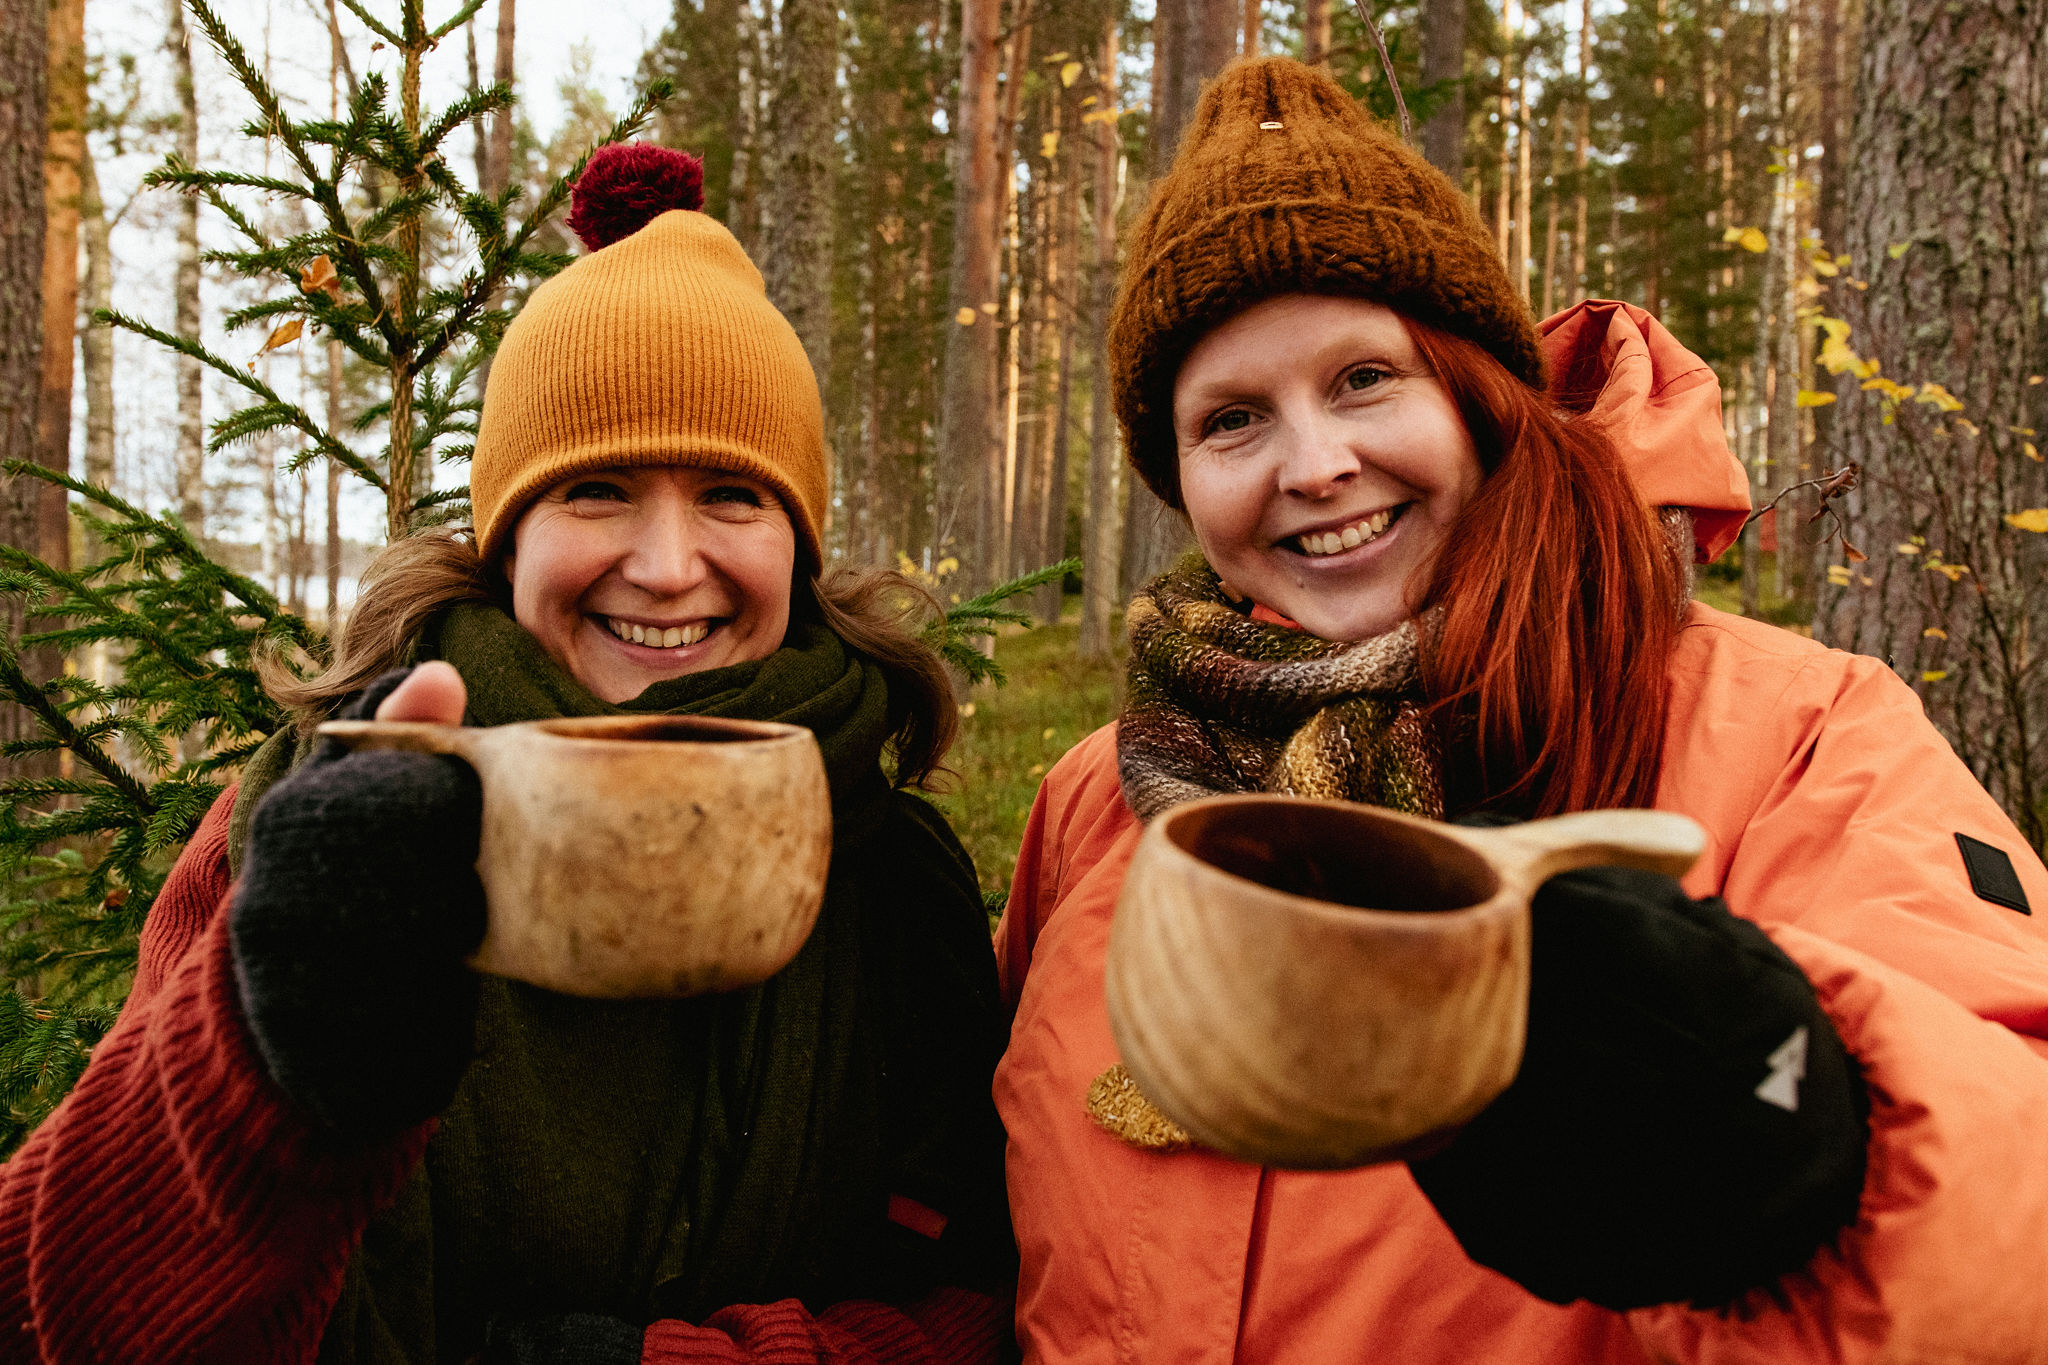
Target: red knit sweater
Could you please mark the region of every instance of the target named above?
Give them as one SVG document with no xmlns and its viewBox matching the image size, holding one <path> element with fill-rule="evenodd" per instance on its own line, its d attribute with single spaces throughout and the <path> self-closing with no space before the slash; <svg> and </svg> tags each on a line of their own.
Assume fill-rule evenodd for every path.
<svg viewBox="0 0 2048 1365">
<path fill-rule="evenodd" d="M 232 790 L 210 812 L 171 874 L 143 929 L 137 978 L 127 1004 L 73 1092 L 0 1172 L 0 1361 L 64 1363 L 150 1361 L 311 1362 L 364 1225 L 396 1192 L 428 1143 L 431 1123 L 369 1150 L 341 1151 L 293 1113 L 265 1073 L 240 1012 L 223 909 L 230 888 L 226 849 Z M 814 1316 L 795 1301 L 724 1308 L 702 1324 L 658 1321 L 646 1331 L 643 1365 L 895 1365 L 994 1361 L 1007 1335 L 1000 1301 L 964 1290 L 942 1289 L 907 1309 L 874 1302 L 839 1303 Z"/>
</svg>

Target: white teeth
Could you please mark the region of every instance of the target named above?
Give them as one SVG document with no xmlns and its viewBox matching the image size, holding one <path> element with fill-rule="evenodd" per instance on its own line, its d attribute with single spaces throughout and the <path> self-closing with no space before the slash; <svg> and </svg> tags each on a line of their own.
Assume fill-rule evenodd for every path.
<svg viewBox="0 0 2048 1365">
<path fill-rule="evenodd" d="M 695 644 L 707 636 L 711 627 L 709 622 L 698 622 L 683 626 L 665 628 L 621 621 L 614 618 L 605 618 L 606 624 L 613 634 L 622 640 L 642 644 L 654 648 L 674 648 Z"/>
<path fill-rule="evenodd" d="M 1383 533 L 1395 518 L 1391 510 L 1382 510 L 1338 531 L 1305 533 L 1296 539 L 1303 553 L 1315 556 L 1328 556 L 1367 543 Z"/>
</svg>

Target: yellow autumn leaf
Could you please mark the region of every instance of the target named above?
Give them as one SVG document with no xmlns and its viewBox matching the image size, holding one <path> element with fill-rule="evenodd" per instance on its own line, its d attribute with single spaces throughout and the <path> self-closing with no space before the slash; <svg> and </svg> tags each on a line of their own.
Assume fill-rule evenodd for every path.
<svg viewBox="0 0 2048 1365">
<path fill-rule="evenodd" d="M 1070 57 L 1070 52 L 1062 50 L 1045 56 L 1042 60 L 1047 64 L 1065 63 Z"/>
<path fill-rule="evenodd" d="M 1930 626 L 1923 630 L 1923 637 L 1935 639 L 1948 639 L 1948 634 L 1943 628 Z"/>
<path fill-rule="evenodd" d="M 1815 408 L 1830 405 L 1837 401 L 1836 395 L 1832 393 L 1803 389 L 1797 392 L 1795 403 L 1798 408 Z"/>
<path fill-rule="evenodd" d="M 1897 553 L 1904 555 L 1917 555 L 1921 553 L 1920 546 L 1909 543 L 1900 543 L 1895 548 Z"/>
<path fill-rule="evenodd" d="M 1060 139 L 1060 134 L 1057 130 L 1045 132 L 1041 138 L 1041 155 L 1044 159 L 1051 160 L 1056 156 Z"/>
<path fill-rule="evenodd" d="M 1057 732 L 1056 727 L 1047 726 L 1042 733 L 1042 740 L 1048 742 L 1054 739 Z"/>
<path fill-rule="evenodd" d="M 1948 670 L 1924 670 L 1921 678 L 1925 682 L 1937 682 L 1945 679 L 1948 675 Z"/>
<path fill-rule="evenodd" d="M 1842 546 L 1845 558 L 1850 564 L 1867 562 L 1868 556 L 1857 547 L 1843 539 Z"/>
<path fill-rule="evenodd" d="M 1837 586 L 1849 586 L 1851 582 L 1851 572 L 1845 565 L 1828 565 L 1827 570 L 1827 577 L 1830 583 Z"/>
<path fill-rule="evenodd" d="M 999 305 L 994 301 L 986 301 L 979 306 L 983 313 L 992 317 L 997 313 Z"/>
<path fill-rule="evenodd" d="M 259 358 L 273 350 L 297 340 L 303 332 L 304 322 L 303 318 L 293 318 L 277 326 L 270 334 L 257 353 L 256 357 L 250 360 L 248 368 L 253 372 Z"/>
<path fill-rule="evenodd" d="M 1968 419 L 1960 417 L 1956 419 L 1957 425 L 1969 435 L 1975 437 L 1981 434 L 1978 427 Z"/>
<path fill-rule="evenodd" d="M 1825 278 L 1830 278 L 1839 274 L 1839 268 L 1833 260 L 1823 253 L 1818 253 L 1811 258 L 1811 266 L 1816 274 Z"/>
<path fill-rule="evenodd" d="M 976 704 L 972 701 L 959 705 L 958 712 L 961 718 L 970 718 L 975 714 L 976 708 Z"/>
<path fill-rule="evenodd" d="M 1063 88 L 1071 88 L 1084 70 L 1084 64 L 1077 60 L 1070 60 L 1063 64 L 1060 71 L 1060 80 Z"/>
<path fill-rule="evenodd" d="M 2004 520 L 2015 529 L 2032 532 L 2048 534 L 2048 507 L 2026 509 L 2019 512 L 2006 514 Z"/>
<path fill-rule="evenodd" d="M 1898 260 L 1911 248 L 1911 241 L 1890 243 L 1886 248 L 1889 259 Z"/>
<path fill-rule="evenodd" d="M 2038 375 L 2030 375 L 2027 381 L 2029 386 L 2041 385 L 2044 381 L 2044 376 Z"/>
<path fill-rule="evenodd" d="M 1962 411 L 1964 404 L 1942 385 L 1929 381 L 1922 384 L 1918 392 L 1917 401 L 1935 406 L 1939 411 L 1947 412 Z"/>
<path fill-rule="evenodd" d="M 2027 457 L 2038 462 L 2043 461 L 2043 456 L 2032 442 L 2023 442 L 2023 450 Z"/>
<path fill-rule="evenodd" d="M 1730 227 L 1724 231 L 1723 242 L 1733 243 L 1752 253 L 1763 253 L 1769 249 L 1769 239 L 1762 230 L 1753 226 L 1747 227 Z"/>
<path fill-rule="evenodd" d="M 977 312 L 973 307 L 963 306 L 956 311 L 955 320 L 958 326 L 965 327 L 973 326 L 977 318 Z"/>
<path fill-rule="evenodd" d="M 955 556 L 945 556 L 938 561 L 933 570 L 933 577 L 941 578 L 958 571 L 959 561 Z"/>
<path fill-rule="evenodd" d="M 1120 118 L 1123 111 L 1119 108 L 1112 107 L 1093 111 L 1083 116 L 1082 122 L 1086 124 L 1097 123 L 1114 123 Z"/>
</svg>

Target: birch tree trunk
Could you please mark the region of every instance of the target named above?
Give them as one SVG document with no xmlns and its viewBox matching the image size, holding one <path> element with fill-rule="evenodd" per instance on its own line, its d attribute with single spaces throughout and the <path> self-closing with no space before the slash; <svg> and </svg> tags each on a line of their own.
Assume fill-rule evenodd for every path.
<svg viewBox="0 0 2048 1365">
<path fill-rule="evenodd" d="M 173 356 L 178 419 L 175 452 L 176 499 L 179 516 L 196 536 L 205 532 L 205 460 L 202 361 L 181 353 Z M 176 227 L 176 250 L 174 276 L 174 330 L 179 336 L 201 336 L 201 266 L 199 254 L 199 197 L 179 194 L 171 208 Z M 175 154 L 188 166 L 198 166 L 198 115 L 189 37 L 183 13 L 184 0 L 166 0 L 166 45 L 171 61 L 176 112 Z"/>
<path fill-rule="evenodd" d="M 2029 377 L 2043 372 L 2041 188 L 2036 165 L 2044 115 L 2044 13 L 2038 0 L 1984 0 L 1964 7 L 1870 0 L 1864 7 L 1856 108 L 1844 178 L 1846 248 L 1868 291 L 1845 291 L 1852 344 L 1891 381 L 1914 389 L 1887 426 L 1882 397 L 1844 378 L 1838 423 L 1844 455 L 1864 466 L 1863 486 L 1851 499 L 1849 537 L 1870 559 L 1833 565 L 1821 590 L 1816 635 L 1827 642 L 1884 659 L 1919 691 L 1931 719 L 2038 848 L 2044 845 L 2043 801 L 2048 764 L 2048 677 L 2042 665 L 2048 618 L 2048 536 L 2014 528 L 2006 515 L 2048 505 L 2048 479 L 2023 430 L 2044 426 L 2043 391 Z"/>
<path fill-rule="evenodd" d="M 993 567 L 982 562 L 993 549 L 988 468 L 1001 454 L 996 421 L 996 247 L 1004 168 L 996 160 L 1000 0 L 962 0 L 960 82 L 952 129 L 955 144 L 954 223 L 934 504 L 935 541 L 958 557 L 971 584 L 981 582 Z"/>
<path fill-rule="evenodd" d="M 79 327 L 80 368 L 85 400 L 83 475 L 86 481 L 113 489 L 116 484 L 116 427 L 113 379 L 113 330 L 91 322 L 98 311 L 112 307 L 112 269 L 109 218 L 89 146 L 81 145 L 80 231 L 84 261 Z"/>
</svg>

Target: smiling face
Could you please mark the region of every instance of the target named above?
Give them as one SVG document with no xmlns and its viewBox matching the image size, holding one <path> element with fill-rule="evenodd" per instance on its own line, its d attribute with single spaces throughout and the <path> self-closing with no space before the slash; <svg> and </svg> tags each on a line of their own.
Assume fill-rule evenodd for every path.
<svg viewBox="0 0 2048 1365">
<path fill-rule="evenodd" d="M 1482 481 L 1481 465 L 1465 423 L 1397 314 L 1378 304 L 1340 297 L 1289 295 L 1261 301 L 1210 332 L 1192 349 L 1175 378 L 1173 417 L 1184 505 L 1201 548 L 1228 588 L 1288 617 L 1324 639 L 1350 641 L 1384 633 L 1411 615 L 1448 528 Z"/>
<path fill-rule="evenodd" d="M 788 626 L 796 549 L 795 530 L 781 502 L 766 484 L 745 475 L 693 467 L 609 469 L 565 480 L 540 495 L 519 517 L 503 567 L 512 588 L 514 617 L 560 665 L 601 700 L 612 703 L 629 701 L 654 683 L 701 670 L 764 658 L 781 646 Z"/>
</svg>

